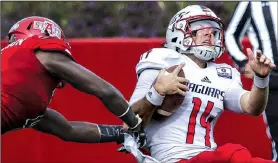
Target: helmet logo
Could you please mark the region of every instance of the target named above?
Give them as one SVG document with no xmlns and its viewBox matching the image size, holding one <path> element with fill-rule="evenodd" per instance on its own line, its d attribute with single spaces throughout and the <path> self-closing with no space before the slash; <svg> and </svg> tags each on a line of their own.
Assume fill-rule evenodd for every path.
<svg viewBox="0 0 278 163">
<path fill-rule="evenodd" d="M 45 33 L 45 30 L 47 30 L 50 36 L 55 36 L 59 38 L 61 38 L 61 33 L 62 33 L 59 27 L 56 26 L 56 25 L 49 21 L 43 21 L 45 22 L 39 21 L 34 21 L 33 26 L 34 29 L 41 30 L 42 33 Z"/>
<path fill-rule="evenodd" d="M 174 16 L 170 22 L 170 24 L 174 24 L 177 20 L 182 19 L 184 15 L 188 14 L 190 11 L 186 11 L 188 12 L 185 11 L 184 12 L 178 13 Z"/>
</svg>

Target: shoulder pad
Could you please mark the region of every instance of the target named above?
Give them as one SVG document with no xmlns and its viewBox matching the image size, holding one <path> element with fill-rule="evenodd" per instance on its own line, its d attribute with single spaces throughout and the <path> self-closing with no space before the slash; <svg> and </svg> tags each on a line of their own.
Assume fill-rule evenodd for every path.
<svg viewBox="0 0 278 163">
<path fill-rule="evenodd" d="M 61 52 L 66 55 L 72 59 L 73 59 L 72 55 L 71 48 L 68 42 L 65 41 L 57 38 L 56 37 L 46 36 L 42 37 L 36 36 L 32 38 L 32 43 L 30 44 L 34 50 L 51 51 L 57 51 Z"/>
<path fill-rule="evenodd" d="M 170 67 L 170 65 L 179 64 L 180 54 L 170 49 L 164 48 L 154 48 L 142 54 L 138 63 L 136 67 L 136 72 L 138 76 L 142 71 L 143 71 L 147 69 L 158 69 L 156 70 L 164 69 Z"/>
</svg>

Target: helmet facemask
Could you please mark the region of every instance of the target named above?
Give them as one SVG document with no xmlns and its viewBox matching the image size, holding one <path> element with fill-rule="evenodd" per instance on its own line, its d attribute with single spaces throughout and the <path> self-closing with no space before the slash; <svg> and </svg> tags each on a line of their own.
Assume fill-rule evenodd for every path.
<svg viewBox="0 0 278 163">
<path fill-rule="evenodd" d="M 206 61 L 210 61 L 214 60 L 219 57 L 220 57 L 224 50 L 224 35 L 223 26 L 222 22 L 218 19 L 211 16 L 199 15 L 201 16 L 193 16 L 185 18 L 178 20 L 173 24 L 172 29 L 172 33 L 177 33 L 180 38 L 181 43 L 178 47 L 180 53 L 191 53 L 201 60 Z"/>
</svg>

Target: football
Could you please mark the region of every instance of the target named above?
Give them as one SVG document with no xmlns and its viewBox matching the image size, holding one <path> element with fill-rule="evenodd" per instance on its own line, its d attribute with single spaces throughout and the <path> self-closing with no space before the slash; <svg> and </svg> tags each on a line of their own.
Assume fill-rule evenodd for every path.
<svg viewBox="0 0 278 163">
<path fill-rule="evenodd" d="M 183 102 L 185 97 L 181 95 L 177 94 L 173 94 L 175 95 L 166 95 L 162 104 L 157 110 L 156 112 L 160 115 L 165 116 L 169 116 L 176 111 Z M 170 73 L 174 71 L 173 70 L 179 65 L 174 65 L 176 66 L 169 67 L 166 71 Z M 178 74 L 179 77 L 185 77 L 184 71 L 182 69 Z"/>
</svg>

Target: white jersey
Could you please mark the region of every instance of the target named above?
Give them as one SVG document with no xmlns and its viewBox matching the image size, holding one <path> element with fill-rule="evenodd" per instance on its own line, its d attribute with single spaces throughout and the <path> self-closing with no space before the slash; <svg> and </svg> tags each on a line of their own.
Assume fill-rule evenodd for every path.
<svg viewBox="0 0 278 163">
<path fill-rule="evenodd" d="M 223 113 L 224 108 L 236 106 L 234 103 L 239 101 L 240 96 L 245 92 L 242 88 L 239 71 L 226 64 L 218 64 L 210 62 L 208 63 L 206 68 L 200 68 L 196 63 L 186 56 L 166 48 L 156 48 L 143 54 L 136 68 L 137 75 L 139 76 L 138 83 L 130 101 L 131 104 L 144 97 L 158 73 L 158 69 L 166 68 L 185 62 L 185 65 L 183 69 L 185 76 L 190 82 L 188 85 L 189 89 L 182 104 L 178 110 L 166 119 L 162 121 L 151 120 L 145 129 L 147 137 L 147 146 L 149 147 L 152 157 L 162 162 L 175 162 L 181 159 L 188 159 L 204 151 L 214 150 L 217 146 L 214 140 L 213 133 L 215 124 L 218 118 Z M 157 69 L 150 81 L 139 82 L 141 75 L 146 76 L 145 72 L 151 72 L 151 69 Z M 229 93 L 230 88 L 237 88 L 239 95 L 234 96 L 234 93 Z M 238 107 L 230 108 L 232 111 L 242 113 L 243 111 Z M 142 88 L 142 83 L 147 86 Z M 226 93 L 230 94 L 226 98 Z"/>
</svg>

